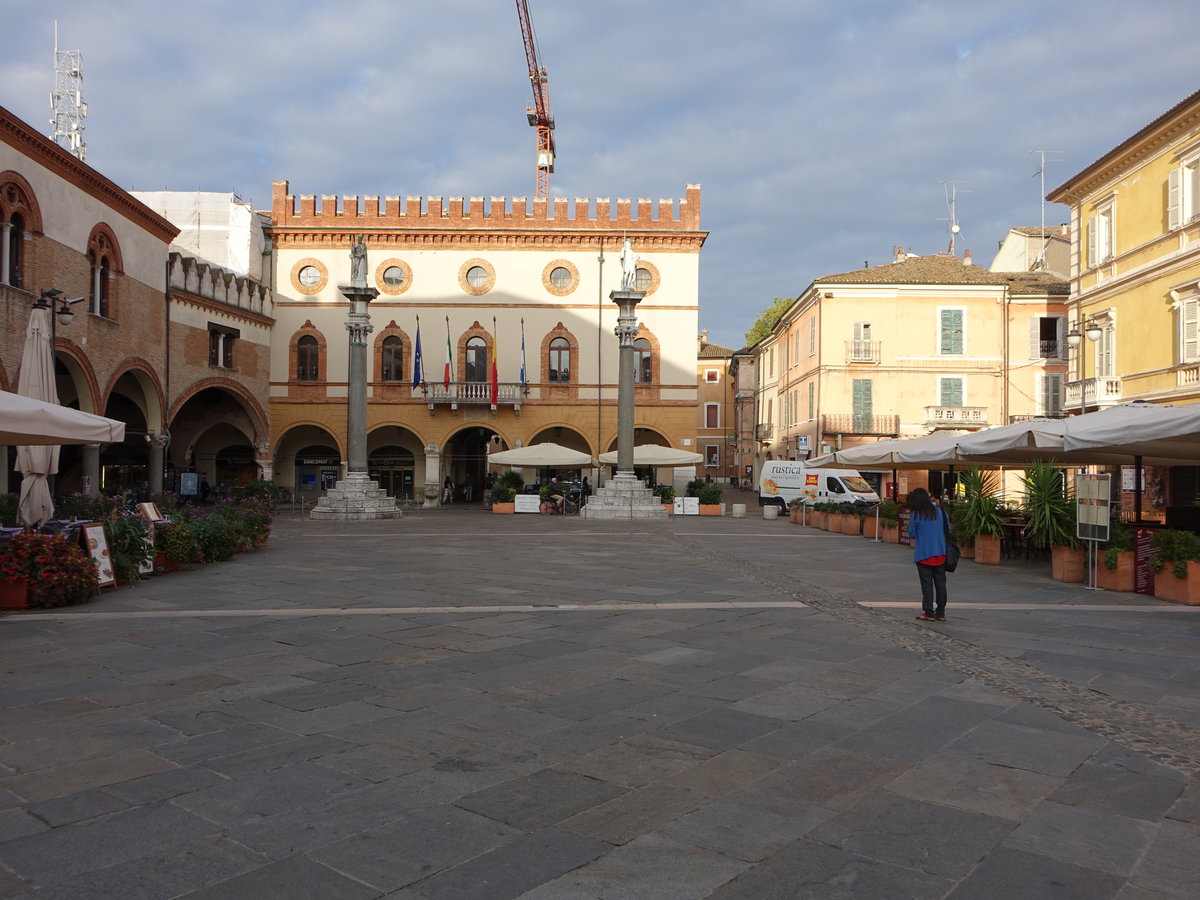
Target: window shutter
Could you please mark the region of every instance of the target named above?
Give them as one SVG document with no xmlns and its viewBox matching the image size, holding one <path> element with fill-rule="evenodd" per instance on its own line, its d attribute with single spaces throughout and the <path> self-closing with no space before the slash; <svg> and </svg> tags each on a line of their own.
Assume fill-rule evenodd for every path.
<svg viewBox="0 0 1200 900">
<path fill-rule="evenodd" d="M 1061 415 L 1062 405 L 1062 376 L 1058 374 L 1043 374 L 1041 378 L 1040 405 L 1040 414 L 1048 416 L 1056 416 Z"/>
<path fill-rule="evenodd" d="M 853 415 L 855 421 L 855 430 L 864 431 L 868 429 L 873 407 L 872 388 L 872 382 L 868 379 L 853 379 L 852 389 Z"/>
<path fill-rule="evenodd" d="M 871 324 L 868 322 L 856 322 L 853 327 L 854 331 L 853 339 L 856 341 L 867 341 L 871 340 Z"/>
<path fill-rule="evenodd" d="M 1057 332 L 1058 352 L 1059 358 L 1066 360 L 1069 355 L 1069 346 L 1066 339 L 1067 329 L 1067 320 L 1065 316 L 1059 316 L 1057 319 Z"/>
<path fill-rule="evenodd" d="M 1183 178 L 1186 171 L 1182 168 L 1172 168 L 1168 174 L 1167 214 L 1168 220 L 1168 230 L 1175 230 L 1183 225 L 1182 195 L 1183 185 Z"/>
<path fill-rule="evenodd" d="M 963 379 L 958 377 L 941 377 L 940 382 L 940 406 L 959 407 L 963 406 Z"/>
<path fill-rule="evenodd" d="M 963 310 L 959 309 L 941 310 L 941 336 L 940 353 L 945 354 L 963 354 Z"/>
<path fill-rule="evenodd" d="M 808 419 L 811 420 L 815 418 L 815 383 L 810 381 L 807 387 L 808 391 Z"/>
<path fill-rule="evenodd" d="M 1098 264 L 1099 260 L 1097 244 L 1098 226 L 1098 216 L 1094 216 L 1089 219 L 1088 226 L 1088 268 L 1094 267 Z"/>
<path fill-rule="evenodd" d="M 1041 358 L 1041 316 L 1035 316 L 1030 318 L 1029 323 L 1029 359 L 1037 359 Z"/>
<path fill-rule="evenodd" d="M 1191 362 L 1200 359 L 1200 299 L 1193 298 L 1183 302 L 1181 309 L 1181 345 L 1182 357 L 1181 362 Z"/>
</svg>

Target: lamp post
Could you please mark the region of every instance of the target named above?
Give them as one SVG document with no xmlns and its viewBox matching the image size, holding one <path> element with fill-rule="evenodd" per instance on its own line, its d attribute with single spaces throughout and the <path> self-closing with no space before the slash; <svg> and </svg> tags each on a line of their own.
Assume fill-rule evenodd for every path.
<svg viewBox="0 0 1200 900">
<path fill-rule="evenodd" d="M 1079 349 L 1080 353 L 1079 377 L 1080 387 L 1080 413 L 1086 412 L 1086 343 L 1082 342 L 1085 334 L 1088 341 L 1094 344 L 1099 340 L 1104 330 L 1093 315 L 1089 315 L 1080 320 L 1076 321 L 1072 329 L 1066 336 L 1067 343 L 1070 347 Z"/>
</svg>

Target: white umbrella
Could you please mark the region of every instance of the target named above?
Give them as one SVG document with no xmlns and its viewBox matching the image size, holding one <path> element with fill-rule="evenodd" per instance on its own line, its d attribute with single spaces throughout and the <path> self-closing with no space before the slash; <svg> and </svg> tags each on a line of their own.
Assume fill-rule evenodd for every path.
<svg viewBox="0 0 1200 900">
<path fill-rule="evenodd" d="M 124 438 L 125 423 L 116 420 L 29 398 L 7 391 L 0 391 L 0 446 L 23 445 L 120 443 Z"/>
<path fill-rule="evenodd" d="M 1140 456 L 1147 462 L 1155 458 L 1170 460 L 1177 464 L 1200 464 L 1200 404 L 1176 407 L 1142 403 L 1132 403 L 1117 406 L 1065 420 L 1064 448 L 1077 456 L 1100 453 L 1111 455 Z"/>
<path fill-rule="evenodd" d="M 595 465 L 594 461 L 590 454 L 547 442 L 491 453 L 487 458 L 487 463 L 521 467 L 529 466 L 536 467 L 566 468 Z"/>
<path fill-rule="evenodd" d="M 52 404 L 58 404 L 54 374 L 53 350 L 51 346 L 52 310 L 47 307 L 36 307 L 31 310 L 20 369 L 18 391 L 20 395 Z M 17 453 L 17 468 L 23 475 L 18 508 L 19 520 L 22 524 L 40 526 L 52 516 L 54 509 L 47 477 L 58 472 L 59 446 L 43 445 L 19 445 Z"/>
<path fill-rule="evenodd" d="M 690 451 L 681 450 L 661 445 L 645 444 L 635 446 L 633 452 L 633 462 L 634 466 L 655 467 L 683 466 L 699 464 L 705 461 L 703 455 Z M 618 450 L 600 454 L 599 460 L 601 464 L 618 465 Z"/>
</svg>

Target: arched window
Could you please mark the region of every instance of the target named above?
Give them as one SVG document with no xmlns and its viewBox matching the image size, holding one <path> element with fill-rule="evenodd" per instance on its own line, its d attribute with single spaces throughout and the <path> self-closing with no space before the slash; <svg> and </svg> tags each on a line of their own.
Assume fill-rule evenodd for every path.
<svg viewBox="0 0 1200 900">
<path fill-rule="evenodd" d="M 639 338 L 634 341 L 634 383 L 649 384 L 652 380 L 652 345 L 646 338 Z"/>
<path fill-rule="evenodd" d="M 319 344 L 317 338 L 311 335 L 303 335 L 297 342 L 297 381 L 319 381 Z"/>
<path fill-rule="evenodd" d="M 14 212 L 5 224 L 5 237 L 6 241 L 5 268 L 2 281 L 15 287 L 22 287 L 22 252 L 23 248 L 25 224 L 23 216 L 19 213 Z"/>
<path fill-rule="evenodd" d="M 404 380 L 403 353 L 403 342 L 399 337 L 392 335 L 385 338 L 381 345 L 381 380 L 385 382 L 399 382 Z"/>
<path fill-rule="evenodd" d="M 550 382 L 565 383 L 570 382 L 570 343 L 566 338 L 556 337 L 549 344 L 548 377 Z"/>
<path fill-rule="evenodd" d="M 489 381 L 490 376 L 488 371 L 487 348 L 486 342 L 481 337 L 471 337 L 466 344 L 466 381 L 478 383 Z"/>
</svg>

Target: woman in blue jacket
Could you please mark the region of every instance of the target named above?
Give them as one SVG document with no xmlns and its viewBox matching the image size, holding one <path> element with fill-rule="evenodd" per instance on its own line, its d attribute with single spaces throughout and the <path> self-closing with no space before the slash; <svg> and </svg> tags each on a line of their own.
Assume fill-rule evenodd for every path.
<svg viewBox="0 0 1200 900">
<path fill-rule="evenodd" d="M 944 621 L 947 598 L 945 565 L 947 552 L 946 537 L 949 521 L 944 511 L 933 504 L 927 491 L 918 487 L 909 493 L 907 500 L 911 513 L 908 525 L 908 533 L 913 542 L 914 555 L 921 586 L 923 612 L 915 618 L 924 621 Z"/>
</svg>

